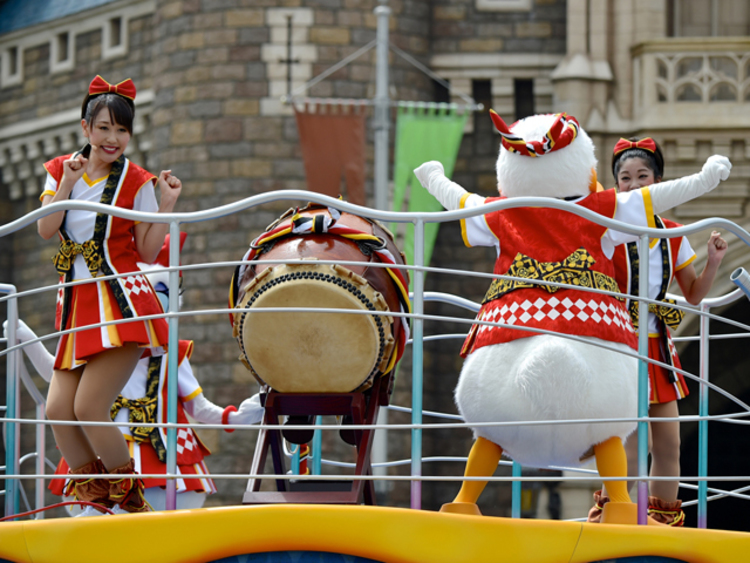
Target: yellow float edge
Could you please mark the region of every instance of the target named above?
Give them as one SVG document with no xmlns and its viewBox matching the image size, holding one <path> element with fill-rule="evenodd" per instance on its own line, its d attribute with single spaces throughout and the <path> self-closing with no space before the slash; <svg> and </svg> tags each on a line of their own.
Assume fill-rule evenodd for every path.
<svg viewBox="0 0 750 563">
<path fill-rule="evenodd" d="M 16 563 L 69 563 L 132 562 L 135 548 L 143 550 L 142 556 L 165 563 L 204 563 L 236 555 L 282 551 L 315 551 L 352 555 L 386 563 L 457 563 L 500 558 L 510 561 L 589 563 L 593 561 L 642 555 L 670 557 L 690 563 L 717 563 L 741 559 L 750 549 L 750 534 L 736 532 L 609 525 L 559 521 L 466 516 L 407 509 L 365 506 L 279 504 L 206 508 L 193 510 L 85 518 L 66 518 L 0 524 L 0 558 Z"/>
</svg>

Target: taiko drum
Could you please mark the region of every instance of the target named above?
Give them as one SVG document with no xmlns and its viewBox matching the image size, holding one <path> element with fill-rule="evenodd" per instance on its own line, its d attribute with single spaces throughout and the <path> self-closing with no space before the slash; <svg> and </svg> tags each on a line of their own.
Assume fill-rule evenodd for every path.
<svg viewBox="0 0 750 563">
<path fill-rule="evenodd" d="M 405 318 L 382 313 L 400 313 L 408 309 L 408 273 L 401 266 L 405 265 L 404 255 L 397 248 L 390 232 L 379 223 L 359 216 L 312 204 L 301 210 L 290 210 L 265 230 L 273 236 L 260 235 L 246 257 L 252 262 L 236 271 L 233 286 L 238 311 L 233 314 L 233 329 L 241 351 L 240 359 L 260 382 L 281 393 L 345 393 L 368 388 L 375 377 L 388 372 L 403 351 L 408 332 Z M 311 232 L 292 232 L 303 221 L 316 226 Z M 327 232 L 314 232 L 324 225 L 330 225 Z"/>
</svg>

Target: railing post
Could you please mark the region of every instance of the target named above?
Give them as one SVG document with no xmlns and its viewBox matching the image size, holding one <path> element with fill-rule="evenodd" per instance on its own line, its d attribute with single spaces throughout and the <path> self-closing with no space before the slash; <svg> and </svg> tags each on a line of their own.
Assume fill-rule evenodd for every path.
<svg viewBox="0 0 750 563">
<path fill-rule="evenodd" d="M 423 220 L 419 219 L 415 222 L 414 239 L 414 260 L 416 268 L 413 273 L 413 299 L 412 308 L 415 316 L 412 320 L 412 425 L 422 425 L 423 365 L 423 321 L 421 317 L 424 312 L 424 272 L 420 269 L 424 264 L 424 255 L 425 225 Z M 414 427 L 411 432 L 412 441 L 411 456 L 411 475 L 418 478 L 422 476 L 422 430 Z M 422 484 L 420 479 L 416 479 L 411 482 L 411 509 L 421 509 Z"/>
<path fill-rule="evenodd" d="M 520 518 L 521 516 L 522 481 L 518 480 L 512 480 L 512 509 L 511 514 L 512 518 Z M 512 477 L 522 477 L 522 466 L 514 460 L 512 466 Z"/>
<path fill-rule="evenodd" d="M 709 390 L 703 383 L 709 381 L 709 325 L 710 319 L 704 313 L 708 312 L 709 306 L 702 303 L 700 307 L 701 316 L 700 321 L 700 368 L 699 375 L 701 383 L 699 391 L 699 417 L 705 417 L 709 416 Z M 708 420 L 699 420 L 699 443 L 698 476 L 705 478 L 708 473 Z M 705 479 L 698 482 L 698 528 L 707 528 L 707 496 L 708 484 Z"/>
<path fill-rule="evenodd" d="M 19 406 L 18 363 L 20 350 L 6 354 L 6 419 L 16 419 L 20 412 Z M 15 422 L 5 422 L 5 469 L 6 475 L 15 475 L 19 473 L 20 444 L 20 431 L 19 424 Z M 19 513 L 19 483 L 17 479 L 5 479 L 5 516 Z M 7 302 L 8 329 L 7 327 L 8 346 L 16 345 L 17 307 L 16 298 L 10 298 Z M 0 291 L 11 296 L 17 292 L 14 285 L 1 285 Z"/>
<path fill-rule="evenodd" d="M 379 463 L 385 463 L 388 459 L 388 432 L 387 428 L 379 428 L 374 433 L 371 459 L 373 467 L 373 475 L 379 477 L 385 478 L 389 470 L 385 467 L 375 467 Z M 379 426 L 387 426 L 388 422 L 388 408 L 381 406 L 378 410 L 376 422 Z M 388 482 L 385 480 L 375 480 L 374 484 L 375 492 L 385 494 L 388 490 Z"/>
<path fill-rule="evenodd" d="M 167 356 L 168 368 L 167 422 L 173 424 L 177 422 L 178 374 L 178 351 L 179 341 L 178 328 L 179 320 L 177 316 L 173 316 L 168 319 L 169 331 Z M 177 471 L 176 457 L 177 453 L 177 429 L 170 426 L 167 430 L 166 465 L 168 474 L 174 475 Z M 179 223 L 171 222 L 169 226 L 170 235 L 169 254 L 169 264 L 170 268 L 180 267 L 180 242 Z M 169 313 L 177 313 L 179 309 L 179 269 L 169 271 Z M 166 510 L 176 510 L 176 479 L 167 479 L 166 484 L 165 506 Z"/>
<path fill-rule="evenodd" d="M 300 475 L 301 444 L 295 444 L 293 447 L 290 467 L 292 475 Z"/>
<path fill-rule="evenodd" d="M 36 429 L 36 446 L 37 450 L 36 463 L 36 471 L 39 476 L 45 474 L 46 456 L 46 425 L 42 424 L 37 424 Z M 42 478 L 38 478 L 35 484 L 35 509 L 42 509 L 45 505 L 44 497 L 45 493 L 45 480 Z M 36 418 L 41 421 L 45 419 L 45 403 L 36 404 Z M 35 519 L 44 519 L 44 510 L 35 515 Z"/>
<path fill-rule="evenodd" d="M 638 525 L 647 525 L 648 498 L 649 483 L 646 479 L 648 475 L 648 437 L 649 423 L 647 419 L 649 414 L 649 389 L 648 364 L 646 360 L 648 356 L 648 304 L 644 299 L 648 298 L 649 264 L 650 249 L 648 236 L 642 233 L 639 244 L 639 295 L 640 299 L 638 304 L 639 318 L 638 343 L 638 352 L 641 357 L 638 361 L 638 472 Z"/>
<path fill-rule="evenodd" d="M 313 436 L 311 458 L 312 456 L 312 462 L 311 473 L 314 475 L 322 475 L 322 432 L 320 429 L 316 429 Z M 322 424 L 322 416 L 318 414 L 315 418 L 314 423 L 316 427 Z"/>
</svg>

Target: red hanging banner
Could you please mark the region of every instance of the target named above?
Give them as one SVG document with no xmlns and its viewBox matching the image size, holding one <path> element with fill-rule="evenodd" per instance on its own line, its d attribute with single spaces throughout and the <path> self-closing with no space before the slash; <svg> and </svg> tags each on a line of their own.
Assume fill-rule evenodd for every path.
<svg viewBox="0 0 750 563">
<path fill-rule="evenodd" d="M 363 105 L 318 105 L 310 108 L 306 105 L 302 112 L 295 107 L 295 113 L 308 185 L 308 190 L 334 197 L 343 196 L 346 201 L 360 205 L 366 205 L 365 189 L 365 111 Z M 342 193 L 342 175 L 345 180 L 345 193 Z"/>
</svg>

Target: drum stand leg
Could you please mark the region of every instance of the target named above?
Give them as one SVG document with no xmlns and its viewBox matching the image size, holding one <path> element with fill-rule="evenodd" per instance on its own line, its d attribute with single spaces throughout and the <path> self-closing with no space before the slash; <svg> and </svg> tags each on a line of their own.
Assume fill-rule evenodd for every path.
<svg viewBox="0 0 750 563">
<path fill-rule="evenodd" d="M 370 456 L 374 434 L 374 429 L 355 430 L 356 443 L 358 452 L 357 461 L 355 471 L 355 475 L 364 475 L 371 476 L 372 472 Z M 363 419 L 365 424 L 372 424 L 376 420 L 381 397 L 380 388 L 385 378 L 381 377 L 374 383 Z M 366 481 L 356 481 L 355 483 L 359 488 L 363 490 L 365 504 L 371 505 L 375 505 L 375 494 L 374 483 L 371 479 Z M 361 420 L 362 418 L 362 413 L 358 413 Z M 353 419 L 357 421 L 357 415 Z"/>
<path fill-rule="evenodd" d="M 299 481 L 299 486 L 309 490 L 291 490 L 288 481 L 276 479 L 276 491 L 260 491 L 262 478 L 250 478 L 243 500 L 243 504 L 296 503 L 341 504 L 363 504 L 374 505 L 376 500 L 373 480 L 358 480 L 356 476 L 372 476 L 370 456 L 374 434 L 374 429 L 358 429 L 354 431 L 357 459 L 353 478 L 342 481 Z M 323 394 L 283 394 L 270 390 L 265 397 L 265 423 L 277 425 L 281 416 L 326 415 L 351 416 L 353 424 L 374 424 L 379 407 L 388 404 L 391 384 L 389 375 L 376 378 L 372 387 L 363 393 Z M 280 430 L 260 430 L 251 470 L 253 475 L 262 475 L 269 449 L 272 456 L 274 472 L 278 475 L 285 475 L 286 467 L 282 449 L 282 436 Z"/>
<path fill-rule="evenodd" d="M 274 473 L 278 475 L 282 475 L 286 472 L 284 455 L 281 449 L 281 432 L 277 429 L 262 429 L 259 433 L 251 467 L 251 475 L 261 475 L 264 469 L 269 448 L 271 449 L 272 461 Z M 267 410 L 264 417 L 263 423 L 269 425 L 279 425 L 278 416 L 272 411 Z M 251 478 L 248 483 L 247 491 L 260 492 L 261 478 Z M 276 479 L 277 490 L 282 491 L 287 491 L 287 481 L 282 479 Z"/>
</svg>

